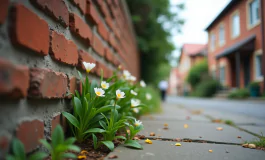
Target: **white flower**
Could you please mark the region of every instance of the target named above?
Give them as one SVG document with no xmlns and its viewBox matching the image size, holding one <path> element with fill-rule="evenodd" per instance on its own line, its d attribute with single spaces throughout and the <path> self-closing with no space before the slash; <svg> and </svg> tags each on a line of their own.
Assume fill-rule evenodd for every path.
<svg viewBox="0 0 265 160">
<path fill-rule="evenodd" d="M 131 90 L 130 93 L 136 96 L 137 96 L 137 92 L 136 92 L 133 90 Z"/>
<path fill-rule="evenodd" d="M 134 76 L 130 76 L 129 79 L 131 81 L 136 81 L 136 77 Z"/>
<path fill-rule="evenodd" d="M 133 108 L 133 112 L 138 113 L 139 113 L 139 109 L 137 108 Z"/>
<path fill-rule="evenodd" d="M 83 64 L 87 72 L 89 73 L 96 65 L 95 63 L 91 63 L 83 62 Z"/>
<path fill-rule="evenodd" d="M 143 124 L 142 123 L 140 120 L 135 120 L 134 126 L 135 124 L 135 126 L 139 126 Z"/>
<path fill-rule="evenodd" d="M 127 79 L 131 76 L 131 74 L 128 70 L 124 70 L 123 73 L 124 78 Z"/>
<path fill-rule="evenodd" d="M 146 98 L 147 100 L 151 100 L 152 99 L 152 95 L 150 93 L 146 93 Z"/>
<path fill-rule="evenodd" d="M 135 107 L 139 105 L 140 105 L 140 101 L 136 99 L 131 99 L 131 107 Z"/>
<path fill-rule="evenodd" d="M 117 91 L 116 89 L 116 95 L 118 99 L 123 98 L 125 98 L 125 93 L 118 89 Z"/>
<path fill-rule="evenodd" d="M 142 87 L 146 87 L 146 85 L 144 81 L 142 79 L 140 82 L 140 86 Z"/>
<path fill-rule="evenodd" d="M 101 88 L 94 88 L 94 90 L 97 96 L 104 97 L 105 95 L 104 96 L 105 91 Z"/>
<path fill-rule="evenodd" d="M 101 83 L 101 87 L 104 89 L 108 89 L 109 87 L 109 83 L 105 82 L 107 81 L 102 81 Z"/>
</svg>

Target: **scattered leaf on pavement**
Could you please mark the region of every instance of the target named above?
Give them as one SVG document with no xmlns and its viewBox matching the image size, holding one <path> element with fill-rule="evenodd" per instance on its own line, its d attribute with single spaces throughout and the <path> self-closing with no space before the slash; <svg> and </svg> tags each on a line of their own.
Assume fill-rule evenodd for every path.
<svg viewBox="0 0 265 160">
<path fill-rule="evenodd" d="M 164 127 L 168 127 L 168 124 L 166 123 L 165 122 Z"/>
<path fill-rule="evenodd" d="M 89 154 L 86 150 L 82 150 L 80 153 L 81 155 L 88 154 Z"/>
<path fill-rule="evenodd" d="M 243 137 L 239 136 L 237 136 L 238 139 L 239 137 L 239 139 Z"/>
<path fill-rule="evenodd" d="M 248 148 L 248 143 L 244 144 L 242 144 L 242 147 L 247 148 Z"/>
<path fill-rule="evenodd" d="M 188 128 L 188 124 L 184 124 L 184 128 Z"/>
<path fill-rule="evenodd" d="M 156 133 L 152 132 L 151 131 L 150 136 L 155 136 L 155 134 Z"/>
<path fill-rule="evenodd" d="M 180 138 L 176 138 L 175 141 L 180 142 L 181 142 L 181 139 Z"/>
<path fill-rule="evenodd" d="M 176 143 L 175 146 L 181 146 L 181 144 L 180 143 Z"/>
<path fill-rule="evenodd" d="M 111 155 L 107 158 L 112 159 L 118 158 L 118 156 L 116 155 Z"/>
<path fill-rule="evenodd" d="M 214 152 L 212 151 L 214 150 L 209 150 L 210 153 Z"/>
<path fill-rule="evenodd" d="M 221 127 L 217 127 L 216 130 L 221 131 L 224 129 Z"/>
<path fill-rule="evenodd" d="M 144 141 L 148 144 L 152 144 L 152 141 L 148 139 L 147 139 Z"/>
<path fill-rule="evenodd" d="M 252 149 L 255 149 L 256 147 L 256 145 L 254 144 L 249 144 L 248 147 Z"/>
<path fill-rule="evenodd" d="M 86 156 L 84 155 L 80 155 L 77 157 L 79 160 L 82 159 L 86 159 Z"/>
</svg>

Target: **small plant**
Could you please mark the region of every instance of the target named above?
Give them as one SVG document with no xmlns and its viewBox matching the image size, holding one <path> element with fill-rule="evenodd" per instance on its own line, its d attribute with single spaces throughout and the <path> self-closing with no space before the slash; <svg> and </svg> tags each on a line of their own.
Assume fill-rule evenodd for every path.
<svg viewBox="0 0 265 160">
<path fill-rule="evenodd" d="M 52 134 L 52 137 L 51 144 L 48 143 L 47 140 L 44 139 L 40 140 L 41 144 L 46 148 L 48 149 L 51 155 L 52 160 L 61 160 L 67 158 L 77 158 L 75 154 L 67 152 L 65 151 L 69 151 L 80 152 L 80 148 L 78 146 L 74 145 L 74 143 L 76 140 L 76 138 L 72 137 L 65 140 L 64 137 L 64 135 L 62 127 L 59 125 L 58 124 Z"/>
<path fill-rule="evenodd" d="M 238 89 L 232 92 L 228 95 L 228 98 L 235 99 L 243 99 L 249 97 L 249 91 L 246 89 Z"/>
<path fill-rule="evenodd" d="M 265 148 L 265 138 L 262 132 L 260 137 L 259 135 L 259 138 L 249 143 L 255 144 L 258 148 L 259 147 Z"/>
<path fill-rule="evenodd" d="M 224 123 L 228 125 L 234 125 L 234 122 L 231 120 L 225 120 L 225 122 Z"/>
<path fill-rule="evenodd" d="M 27 157 L 25 151 L 24 146 L 21 142 L 20 140 L 16 139 L 15 138 L 12 142 L 12 153 L 14 154 L 7 155 L 6 160 L 43 160 L 46 156 L 47 158 L 48 154 L 43 152 L 38 152 Z"/>
<path fill-rule="evenodd" d="M 144 128 L 141 121 L 138 120 L 138 122 L 136 119 L 133 125 L 130 124 L 128 125 L 129 129 L 129 134 L 126 130 L 126 138 L 125 145 L 129 147 L 137 148 L 138 149 L 142 149 L 142 146 L 135 140 L 133 140 L 133 139 L 137 133 L 141 131 Z"/>
</svg>

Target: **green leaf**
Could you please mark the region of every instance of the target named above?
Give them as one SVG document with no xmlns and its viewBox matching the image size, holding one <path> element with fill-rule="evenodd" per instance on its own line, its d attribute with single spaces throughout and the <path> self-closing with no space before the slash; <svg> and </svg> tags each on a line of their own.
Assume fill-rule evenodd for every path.
<svg viewBox="0 0 265 160">
<path fill-rule="evenodd" d="M 73 144 L 76 140 L 76 138 L 75 137 L 71 137 L 67 139 L 64 141 L 65 146 L 66 145 L 70 145 Z"/>
<path fill-rule="evenodd" d="M 76 97 L 80 99 L 80 95 L 78 91 L 76 89 L 75 91 Z"/>
<path fill-rule="evenodd" d="M 103 121 L 99 121 L 100 126 L 106 130 L 108 129 L 108 128 L 105 122 Z"/>
<path fill-rule="evenodd" d="M 112 151 L 114 150 L 114 143 L 111 141 L 101 141 L 101 143 L 102 143 Z"/>
<path fill-rule="evenodd" d="M 7 155 L 6 160 L 16 160 L 14 156 L 10 155 Z"/>
<path fill-rule="evenodd" d="M 74 145 L 67 145 L 67 150 L 70 150 L 76 152 L 80 152 L 81 150 L 78 146 Z"/>
<path fill-rule="evenodd" d="M 97 138 L 93 133 L 92 135 L 93 139 L 94 149 L 97 149 Z"/>
<path fill-rule="evenodd" d="M 46 154 L 48 153 L 42 152 L 38 152 L 36 153 L 35 153 L 31 155 L 30 155 L 28 159 L 31 160 L 42 160 L 50 155 Z"/>
<path fill-rule="evenodd" d="M 75 154 L 71 153 L 63 153 L 61 156 L 61 158 L 65 159 L 63 158 L 69 158 L 76 159 L 77 157 Z"/>
<path fill-rule="evenodd" d="M 81 82 L 83 82 L 83 78 L 82 74 L 78 71 L 78 74 L 81 80 Z M 83 64 L 82 63 L 82 65 L 83 65 Z"/>
<path fill-rule="evenodd" d="M 91 119 L 89 123 L 92 124 L 96 122 L 98 122 L 105 117 L 101 116 L 103 115 L 99 115 L 95 116 L 92 120 Z"/>
<path fill-rule="evenodd" d="M 142 147 L 139 143 L 134 140 L 128 140 L 125 142 L 125 146 L 134 148 L 138 149 L 142 149 Z"/>
<path fill-rule="evenodd" d="M 39 142 L 46 148 L 50 151 L 52 151 L 52 147 L 51 146 L 47 141 L 48 140 L 42 139 L 40 139 Z"/>
<path fill-rule="evenodd" d="M 96 114 L 105 112 L 113 108 L 115 106 L 111 105 L 107 105 L 105 106 L 104 106 L 100 108 L 96 111 Z"/>
<path fill-rule="evenodd" d="M 91 129 L 90 129 L 83 133 L 83 134 L 90 133 L 102 133 L 107 132 L 105 130 L 98 128 L 93 128 Z"/>
<path fill-rule="evenodd" d="M 66 112 L 62 112 L 62 113 L 67 119 L 71 124 L 79 129 L 81 128 L 79 127 L 80 125 L 78 120 L 71 114 Z"/>
<path fill-rule="evenodd" d="M 90 90 L 91 97 L 94 97 L 95 95 L 94 88 L 98 87 L 98 84 L 96 80 L 92 80 Z"/>
<path fill-rule="evenodd" d="M 64 135 L 62 127 L 59 125 L 58 124 L 52 134 L 52 147 L 55 148 L 56 148 L 57 145 L 62 144 L 63 144 L 64 140 Z"/>
<path fill-rule="evenodd" d="M 74 97 L 74 104 L 75 110 L 80 117 L 82 114 L 82 104 L 80 100 L 81 99 L 79 99 L 76 97 Z"/>
<path fill-rule="evenodd" d="M 21 159 L 22 160 L 26 160 L 26 156 L 24 146 L 21 142 L 21 141 L 15 138 L 15 139 L 13 140 L 12 147 L 15 157 L 20 157 Z"/>
<path fill-rule="evenodd" d="M 126 137 L 122 136 L 115 136 L 115 139 L 121 139 L 126 140 Z"/>
</svg>

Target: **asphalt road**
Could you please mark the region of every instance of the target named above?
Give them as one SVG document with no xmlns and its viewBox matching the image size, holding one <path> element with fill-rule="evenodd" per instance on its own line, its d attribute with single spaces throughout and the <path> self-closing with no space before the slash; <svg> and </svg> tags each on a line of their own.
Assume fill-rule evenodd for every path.
<svg viewBox="0 0 265 160">
<path fill-rule="evenodd" d="M 237 114 L 246 115 L 250 117 L 254 117 L 260 119 L 265 119 L 265 100 L 261 101 L 262 100 L 236 100 L 216 99 L 212 99 L 196 98 L 192 98 L 178 97 L 168 96 L 166 101 L 169 103 L 174 103 L 179 104 L 191 109 L 201 109 L 219 111 L 233 113 Z"/>
</svg>

